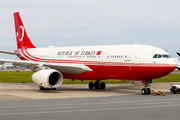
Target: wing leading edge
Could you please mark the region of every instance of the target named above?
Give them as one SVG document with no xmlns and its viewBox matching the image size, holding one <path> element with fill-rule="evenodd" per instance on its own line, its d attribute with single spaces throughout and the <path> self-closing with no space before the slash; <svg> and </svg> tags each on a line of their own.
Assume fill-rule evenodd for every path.
<svg viewBox="0 0 180 120">
<path fill-rule="evenodd" d="M 32 61 L 18 60 L 2 59 L 0 59 L 0 64 L 9 63 L 13 63 L 11 64 L 16 65 L 18 66 L 26 64 L 29 68 L 40 68 L 40 69 L 44 67 L 48 67 L 52 69 L 55 69 L 63 73 L 74 74 L 79 74 L 85 72 L 89 72 L 93 70 L 88 67 L 82 64 L 75 64 L 59 63 L 54 63 L 38 62 Z"/>
</svg>

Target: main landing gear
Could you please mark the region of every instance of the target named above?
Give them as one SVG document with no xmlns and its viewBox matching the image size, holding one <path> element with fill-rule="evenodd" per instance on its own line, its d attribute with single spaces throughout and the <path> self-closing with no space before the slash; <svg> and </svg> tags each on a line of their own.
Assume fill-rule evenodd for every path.
<svg viewBox="0 0 180 120">
<path fill-rule="evenodd" d="M 89 89 L 94 89 L 92 88 L 97 89 L 105 89 L 106 86 L 104 82 L 100 82 L 100 80 L 96 80 L 98 81 L 95 81 L 95 83 L 91 82 L 89 84 Z"/>
<path fill-rule="evenodd" d="M 152 81 L 153 80 L 145 80 L 145 84 L 143 89 L 141 91 L 142 96 L 143 95 L 147 95 L 151 94 L 151 92 L 150 88 L 147 88 Z"/>
</svg>

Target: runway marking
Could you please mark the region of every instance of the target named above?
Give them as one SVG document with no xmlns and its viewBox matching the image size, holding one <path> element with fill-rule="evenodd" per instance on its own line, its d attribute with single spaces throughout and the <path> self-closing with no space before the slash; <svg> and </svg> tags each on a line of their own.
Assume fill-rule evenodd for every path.
<svg viewBox="0 0 180 120">
<path fill-rule="evenodd" d="M 73 107 L 60 107 L 48 108 L 35 108 L 38 110 L 51 109 L 60 109 L 73 108 L 80 108 L 77 106 Z"/>
<path fill-rule="evenodd" d="M 91 105 L 106 104 L 116 104 L 131 103 L 141 103 L 141 104 L 145 103 L 145 104 L 150 102 L 154 102 L 161 101 L 159 102 L 166 101 L 170 101 L 168 100 L 172 101 L 175 100 L 176 101 L 180 100 L 180 98 L 175 98 L 177 99 L 165 99 L 153 100 L 149 100 L 143 101 L 145 100 L 137 101 L 139 100 L 135 101 L 127 101 L 113 102 L 107 102 L 93 103 L 86 103 L 72 104 L 57 104 L 51 105 L 53 104 L 49 105 L 36 105 L 22 106 L 10 106 L 0 107 L 1 108 L 24 108 L 28 107 L 26 108 L 31 107 L 29 108 L 33 107 L 37 108 L 38 107 L 44 107 L 59 106 L 76 106 L 80 105 L 78 106 L 83 105 Z"/>
<path fill-rule="evenodd" d="M 0 113 L 0 115 L 17 115 L 32 114 L 45 114 L 54 113 L 58 113 L 73 112 L 86 112 L 90 111 L 88 112 L 94 111 L 92 112 L 96 111 L 100 111 L 115 110 L 120 110 L 135 109 L 141 109 L 146 108 L 144 109 L 151 108 L 158 108 L 163 107 L 161 108 L 166 107 L 170 107 L 177 106 L 175 107 L 180 106 L 180 104 L 176 104 L 174 105 L 162 105 L 156 106 L 158 105 L 154 106 L 149 106 L 135 107 L 130 107 L 118 108 L 114 108 L 100 109 L 89 109 L 79 110 L 75 110 L 61 111 L 43 111 L 37 112 L 39 111 L 33 112 L 24 112 L 18 113 L 20 112 L 16 113 Z"/>
</svg>

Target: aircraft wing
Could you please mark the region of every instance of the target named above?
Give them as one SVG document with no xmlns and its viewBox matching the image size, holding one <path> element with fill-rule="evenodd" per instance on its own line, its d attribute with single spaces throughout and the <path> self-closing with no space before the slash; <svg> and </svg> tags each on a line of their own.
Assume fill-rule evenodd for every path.
<svg viewBox="0 0 180 120">
<path fill-rule="evenodd" d="M 42 67 L 48 67 L 52 69 L 55 69 L 63 73 L 76 74 L 80 74 L 80 73 L 92 71 L 93 70 L 88 67 L 82 64 L 78 64 L 62 63 L 54 63 L 38 62 L 32 61 L 18 60 L 2 59 L 0 59 L 0 64 L 8 63 L 12 63 L 14 65 L 20 66 L 25 64 L 29 67 L 32 68 L 37 67 L 41 68 Z"/>
<path fill-rule="evenodd" d="M 2 53 L 14 55 L 20 55 L 20 53 L 11 52 L 7 51 L 0 51 L 0 53 Z"/>
</svg>

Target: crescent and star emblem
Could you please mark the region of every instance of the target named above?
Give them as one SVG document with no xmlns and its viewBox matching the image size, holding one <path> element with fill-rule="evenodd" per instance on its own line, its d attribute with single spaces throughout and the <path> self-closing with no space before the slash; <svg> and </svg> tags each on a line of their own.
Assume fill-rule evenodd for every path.
<svg viewBox="0 0 180 120">
<path fill-rule="evenodd" d="M 20 26 L 17 33 L 17 37 L 19 38 L 19 41 L 22 41 L 24 36 L 24 27 L 22 26 Z M 19 31 L 21 28 L 22 32 L 20 34 L 19 32 L 21 31 Z M 20 35 L 22 36 L 19 36 Z"/>
</svg>

